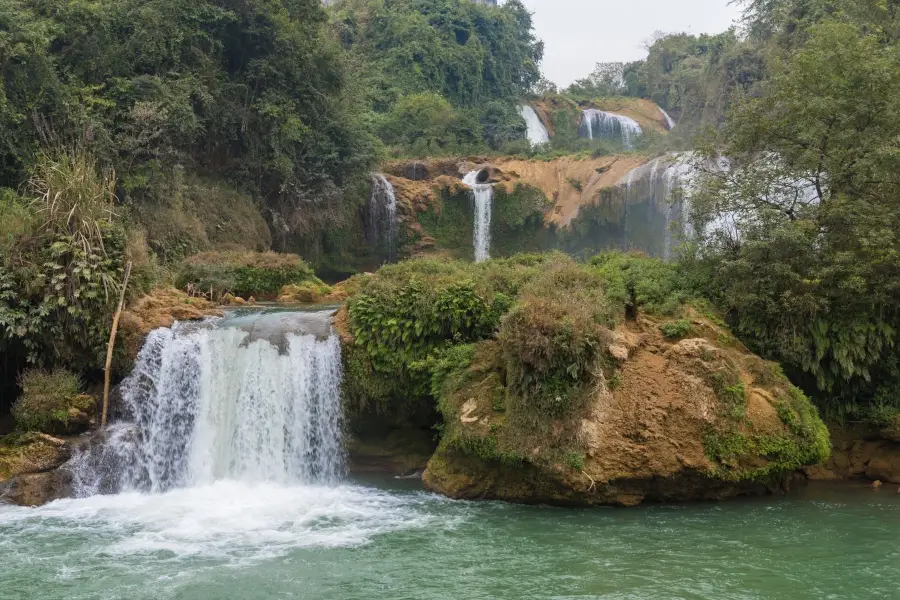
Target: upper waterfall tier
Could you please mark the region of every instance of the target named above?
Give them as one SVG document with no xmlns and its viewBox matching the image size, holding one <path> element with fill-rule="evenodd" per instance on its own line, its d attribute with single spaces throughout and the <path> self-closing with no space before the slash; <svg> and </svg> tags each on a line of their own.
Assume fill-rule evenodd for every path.
<svg viewBox="0 0 900 600">
<path fill-rule="evenodd" d="M 372 179 L 372 188 L 366 215 L 366 237 L 368 242 L 371 246 L 383 248 L 389 261 L 396 260 L 398 227 L 396 194 L 393 185 L 381 174 L 373 174 Z"/>
<path fill-rule="evenodd" d="M 633 149 L 636 138 L 642 134 L 642 129 L 639 123 L 629 117 L 595 109 L 584 109 L 582 115 L 582 119 L 579 131 L 579 135 L 588 139 L 601 138 L 620 140 L 626 149 Z"/>
<path fill-rule="evenodd" d="M 531 106 L 523 105 L 520 108 L 520 113 L 527 125 L 527 138 L 532 146 L 535 146 L 548 143 L 550 139 L 549 133 L 535 110 Z"/>
</svg>

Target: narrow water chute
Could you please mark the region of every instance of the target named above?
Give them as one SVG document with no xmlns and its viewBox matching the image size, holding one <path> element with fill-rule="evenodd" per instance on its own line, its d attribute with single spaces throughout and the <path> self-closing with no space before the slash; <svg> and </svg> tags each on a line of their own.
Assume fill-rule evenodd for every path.
<svg viewBox="0 0 900 600">
<path fill-rule="evenodd" d="M 492 212 L 492 199 L 493 189 L 491 183 L 478 183 L 479 175 L 483 170 L 475 170 L 466 174 L 462 181 L 471 189 L 474 206 L 474 212 L 473 241 L 475 262 L 481 262 L 490 259 L 490 252 L 491 236 L 490 232 Z"/>
<path fill-rule="evenodd" d="M 372 188 L 367 209 L 366 237 L 370 245 L 385 249 L 389 260 L 393 262 L 396 258 L 397 235 L 398 229 L 396 192 L 392 184 L 381 174 L 372 174 Z"/>
</svg>

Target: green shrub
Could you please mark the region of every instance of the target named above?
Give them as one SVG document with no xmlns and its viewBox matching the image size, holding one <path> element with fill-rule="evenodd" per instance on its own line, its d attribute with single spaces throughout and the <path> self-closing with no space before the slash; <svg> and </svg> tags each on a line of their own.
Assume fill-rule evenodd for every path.
<svg viewBox="0 0 900 600">
<path fill-rule="evenodd" d="M 299 285 L 305 283 L 324 285 L 314 274 L 308 265 L 298 255 L 263 252 L 225 251 L 227 252 L 204 252 L 189 257 L 182 262 L 177 278 L 177 285 L 182 288 L 191 287 L 199 292 L 212 291 L 213 297 L 223 297 L 227 292 L 240 297 L 275 298 L 284 286 L 292 284 Z"/>
<path fill-rule="evenodd" d="M 578 387 L 586 381 L 609 340 L 608 328 L 614 324 L 613 312 L 603 294 L 599 278 L 567 258 L 557 258 L 545 266 L 545 270 L 524 288 L 520 300 L 505 318 L 498 335 L 506 359 L 508 384 L 529 403 L 546 412 L 559 414 L 569 409 L 579 397 Z"/>
<path fill-rule="evenodd" d="M 684 319 L 676 321 L 672 321 L 664 323 L 659 327 L 660 330 L 666 338 L 682 338 L 688 335 L 692 331 L 692 326 L 690 322 Z"/>
<path fill-rule="evenodd" d="M 607 252 L 593 257 L 590 261 L 590 265 L 604 282 L 604 290 L 609 300 L 634 311 L 643 310 L 656 314 L 674 315 L 691 296 L 690 292 L 684 283 L 684 278 L 676 265 L 635 253 Z"/>
<path fill-rule="evenodd" d="M 90 155 L 78 150 L 62 150 L 39 154 L 26 189 L 29 197 L 17 199 L 7 192 L 1 201 L 12 209 L 0 227 L 0 292 L 0 352 L 20 353 L 32 364 L 64 364 L 77 370 L 100 367 L 126 256 L 126 235 L 119 216 L 113 209 L 114 180 L 111 174 L 98 169 Z"/>
<path fill-rule="evenodd" d="M 26 431 L 39 431 L 47 433 L 58 433 L 64 431 L 68 423 L 70 408 L 76 408 L 85 412 L 91 412 L 93 405 L 93 399 L 79 395 L 80 381 L 76 375 L 63 369 L 49 370 L 31 369 L 23 372 L 19 379 L 19 384 L 22 389 L 22 395 L 12 407 L 12 414 L 15 419 L 17 428 Z"/>
</svg>

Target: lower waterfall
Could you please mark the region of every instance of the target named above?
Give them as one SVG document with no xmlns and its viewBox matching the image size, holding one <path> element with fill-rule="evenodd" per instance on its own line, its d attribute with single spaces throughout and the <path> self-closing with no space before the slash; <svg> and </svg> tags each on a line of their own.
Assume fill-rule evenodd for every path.
<svg viewBox="0 0 900 600">
<path fill-rule="evenodd" d="M 625 149 L 633 149 L 636 138 L 642 134 L 641 126 L 634 120 L 628 117 L 595 109 L 584 109 L 579 132 L 580 136 L 589 139 L 599 138 L 620 139 Z"/>
<path fill-rule="evenodd" d="M 330 325 L 331 312 L 317 313 L 256 312 L 239 318 L 193 323 L 178 323 L 172 328 L 151 331 L 138 357 L 133 372 L 121 385 L 121 410 L 125 418 L 100 433 L 100 437 L 70 461 L 75 495 L 80 496 L 127 491 L 160 492 L 230 480 L 284 484 L 333 484 L 344 475 L 345 463 L 341 437 L 341 358 L 339 342 Z"/>
<path fill-rule="evenodd" d="M 491 237 L 490 233 L 492 206 L 492 184 L 478 183 L 478 178 L 481 170 L 470 171 L 463 179 L 463 183 L 471 188 L 474 205 L 474 212 L 473 241 L 475 262 L 481 262 L 490 259 L 490 251 Z"/>
</svg>

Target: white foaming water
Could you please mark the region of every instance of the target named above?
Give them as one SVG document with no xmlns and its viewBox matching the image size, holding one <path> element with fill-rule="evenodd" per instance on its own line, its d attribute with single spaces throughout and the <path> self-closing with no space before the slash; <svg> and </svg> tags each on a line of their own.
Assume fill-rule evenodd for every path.
<svg viewBox="0 0 900 600">
<path fill-rule="evenodd" d="M 535 146 L 548 143 L 550 139 L 548 131 L 534 109 L 530 106 L 523 104 L 520 108 L 520 113 L 527 125 L 527 137 L 531 146 Z"/>
<path fill-rule="evenodd" d="M 471 188 L 475 207 L 474 218 L 474 250 L 475 262 L 481 262 L 490 259 L 490 234 L 492 203 L 492 185 L 478 183 L 478 176 L 481 170 L 474 170 L 465 175 L 462 182 Z"/>
<path fill-rule="evenodd" d="M 397 219 L 397 210 L 395 188 L 382 174 L 373 174 L 372 179 L 372 188 L 368 208 L 368 214 L 367 235 L 369 243 L 373 245 L 381 245 L 387 249 L 389 260 L 394 260 L 396 256 L 396 242 L 398 226 Z"/>
<path fill-rule="evenodd" d="M 8 543 L 24 548 L 55 535 L 69 535 L 86 555 L 155 561 L 196 557 L 239 565 L 284 555 L 300 547 L 355 547 L 382 533 L 428 525 L 434 519 L 422 507 L 439 501 L 424 494 L 400 495 L 360 486 L 340 484 L 346 465 L 341 441 L 340 346 L 331 326 L 331 312 L 241 311 L 200 323 L 178 323 L 171 329 L 157 329 L 148 336 L 131 375 L 122 385 L 121 410 L 126 418 L 102 431 L 68 463 L 77 498 L 59 500 L 38 508 L 0 507 L 0 528 Z M 185 563 L 186 571 L 197 571 L 201 563 Z"/>
<path fill-rule="evenodd" d="M 101 492 L 129 490 L 159 492 L 207 484 L 224 479 L 277 483 L 334 483 L 344 474 L 344 455 L 341 443 L 340 346 L 332 331 L 324 338 L 283 329 L 288 313 L 281 313 L 269 340 L 255 330 L 265 331 L 266 323 L 250 322 L 249 331 L 234 327 L 216 328 L 210 324 L 183 323 L 151 332 L 138 357 L 132 375 L 122 384 L 122 400 L 133 421 L 108 429 L 105 438 L 72 459 L 71 466 L 75 494 L 85 496 Z M 327 312 L 319 318 L 331 319 Z"/>
<path fill-rule="evenodd" d="M 612 139 L 620 139 L 626 149 L 633 149 L 635 139 L 642 134 L 642 129 L 636 121 L 628 117 L 595 109 L 584 109 L 579 132 L 581 136 L 592 140 L 596 137 Z"/>
<path fill-rule="evenodd" d="M 376 534 L 425 526 L 434 519 L 421 507 L 441 501 L 426 495 L 399 495 L 361 486 L 285 485 L 239 481 L 218 481 L 210 484 L 173 490 L 160 494 L 127 493 L 61 500 L 37 508 L 5 507 L 0 510 L 0 529 L 21 536 L 23 546 L 27 544 L 29 532 L 37 523 L 52 529 L 59 528 L 69 534 L 84 533 L 99 544 L 95 552 L 114 557 L 171 553 L 176 559 L 197 556 L 240 563 L 281 556 L 294 549 L 308 547 L 352 547 L 367 543 Z"/>
<path fill-rule="evenodd" d="M 661 107 L 658 108 L 664 117 L 667 123 L 668 129 L 671 130 L 675 127 L 676 123 L 674 121 L 666 111 Z"/>
</svg>

